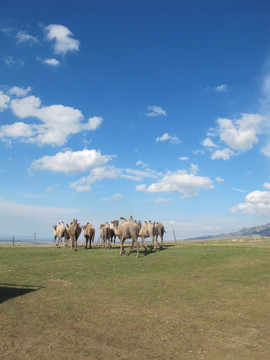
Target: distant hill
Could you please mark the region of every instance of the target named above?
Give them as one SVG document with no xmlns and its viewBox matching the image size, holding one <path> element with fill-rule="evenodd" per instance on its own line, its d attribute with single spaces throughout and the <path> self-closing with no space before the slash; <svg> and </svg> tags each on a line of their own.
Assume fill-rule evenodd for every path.
<svg viewBox="0 0 270 360">
<path fill-rule="evenodd" d="M 186 239 L 189 240 L 209 239 L 226 238 L 230 238 L 251 237 L 261 237 L 259 236 L 266 237 L 270 236 L 270 223 L 267 223 L 269 224 L 258 226 L 252 227 L 246 228 L 248 227 L 243 227 L 240 231 L 227 234 L 221 233 L 222 234 L 213 235 L 209 235 L 193 238 Z"/>
</svg>

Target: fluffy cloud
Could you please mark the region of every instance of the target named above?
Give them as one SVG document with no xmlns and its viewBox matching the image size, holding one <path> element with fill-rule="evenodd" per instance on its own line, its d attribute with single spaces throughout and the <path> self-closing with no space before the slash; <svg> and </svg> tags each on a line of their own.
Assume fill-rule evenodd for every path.
<svg viewBox="0 0 270 360">
<path fill-rule="evenodd" d="M 227 84 L 223 84 L 213 87 L 211 87 L 209 86 L 203 89 L 206 92 L 219 92 L 219 93 L 228 91 L 228 87 Z"/>
<path fill-rule="evenodd" d="M 246 195 L 244 204 L 243 202 L 231 208 L 230 211 L 234 213 L 238 211 L 241 211 L 245 213 L 262 215 L 266 215 L 270 213 L 270 191 L 264 191 L 256 190 Z"/>
<path fill-rule="evenodd" d="M 35 169 L 46 170 L 54 172 L 73 173 L 81 172 L 91 169 L 89 168 L 99 167 L 107 163 L 113 157 L 110 155 L 101 155 L 100 151 L 90 150 L 85 149 L 85 150 L 75 152 L 69 151 L 64 152 L 60 152 L 53 156 L 45 156 L 41 158 L 34 161 L 29 169 Z"/>
<path fill-rule="evenodd" d="M 123 169 L 112 166 L 102 166 L 100 167 L 96 167 L 91 170 L 89 175 L 81 178 L 71 184 L 71 188 L 73 188 L 78 192 L 88 191 L 91 190 L 91 184 L 106 179 L 125 179 L 133 181 L 140 181 L 144 178 L 156 178 L 161 175 L 154 170 L 148 169 L 144 171 L 129 169 Z"/>
<path fill-rule="evenodd" d="M 32 44 L 38 42 L 39 40 L 35 37 L 29 34 L 27 33 L 29 32 L 23 31 L 19 31 L 17 34 L 17 42 L 20 43 L 27 43 Z"/>
<path fill-rule="evenodd" d="M 164 111 L 161 107 L 157 106 L 148 106 L 148 109 L 147 107 L 148 113 L 147 111 L 146 116 L 151 117 L 155 117 L 161 115 L 167 116 L 165 115 L 167 115 L 165 109 Z"/>
<path fill-rule="evenodd" d="M 218 146 L 208 137 L 204 139 L 203 142 L 203 146 L 210 148 L 213 148 Z"/>
<path fill-rule="evenodd" d="M 7 55 L 3 57 L 3 60 L 6 66 L 7 65 L 9 67 L 20 67 L 24 66 L 24 61 L 21 59 L 16 59 L 12 56 L 11 55 Z"/>
<path fill-rule="evenodd" d="M 228 88 L 229 87 L 225 84 L 221 84 L 221 85 L 215 87 L 214 90 L 218 92 L 226 92 Z"/>
<path fill-rule="evenodd" d="M 17 97 L 26 97 L 31 90 L 32 90 L 30 86 L 26 88 L 24 88 L 15 86 L 9 89 L 9 94 L 11 95 L 15 95 Z"/>
<path fill-rule="evenodd" d="M 114 194 L 111 198 L 104 198 L 101 200 L 106 201 L 110 200 L 115 201 L 120 199 L 124 196 L 122 194 L 118 193 Z"/>
<path fill-rule="evenodd" d="M 28 96 L 21 99 L 14 99 L 10 102 L 10 106 L 13 112 L 17 117 L 22 118 L 32 117 L 37 118 L 40 122 L 28 125 L 21 123 L 15 123 L 11 125 L 5 125 L 0 128 L 0 137 L 4 138 L 5 137 L 21 138 L 25 141 L 41 145 L 43 144 L 56 145 L 60 146 L 66 143 L 69 135 L 76 134 L 82 131 L 92 131 L 97 129 L 101 124 L 103 120 L 101 117 L 95 117 L 89 118 L 87 122 L 83 122 L 84 118 L 80 110 L 71 107 L 60 105 L 42 106 L 40 98 L 33 96 Z M 5 100 L 7 102 L 9 98 L 2 95 L 3 108 L 4 108 Z M 19 93 L 19 88 L 17 88 L 15 92 Z M 28 131 L 23 132 L 23 128 Z"/>
<path fill-rule="evenodd" d="M 232 120 L 224 118 L 219 118 L 217 121 L 219 129 L 220 139 L 229 147 L 233 150 L 235 150 L 243 152 L 252 149 L 254 144 L 258 142 L 257 134 L 261 133 L 260 132 L 259 125 L 262 122 L 263 118 L 260 114 L 242 114 L 242 117 L 234 122 Z"/>
<path fill-rule="evenodd" d="M 211 159 L 218 159 L 229 160 L 233 156 L 240 152 L 245 152 L 252 149 L 255 144 L 259 141 L 258 137 L 261 133 L 260 125 L 266 118 L 258 114 L 249 114 L 243 113 L 240 118 L 234 121 L 230 119 L 226 118 L 217 118 L 217 129 L 211 129 L 211 133 L 208 135 L 214 137 L 219 137 L 219 142 L 225 144 L 225 148 L 216 150 L 211 154 Z M 209 149 L 207 150 L 213 151 L 213 149 L 221 146 L 215 144 L 211 138 L 208 137 L 203 140 L 203 145 Z"/>
<path fill-rule="evenodd" d="M 175 136 L 173 137 L 168 134 L 169 133 L 164 133 L 161 137 L 157 137 L 156 140 L 156 142 L 170 141 L 172 143 L 176 144 L 180 143 L 180 140 Z"/>
<path fill-rule="evenodd" d="M 196 176 L 194 173 L 189 173 L 185 170 L 179 170 L 175 172 L 168 171 L 167 174 L 156 183 L 151 184 L 148 188 L 144 184 L 136 186 L 136 190 L 141 191 L 152 193 L 163 192 L 176 192 L 184 195 L 182 197 L 193 196 L 197 195 L 197 191 L 201 189 L 212 189 L 213 187 L 212 180 L 207 177 Z"/>
<path fill-rule="evenodd" d="M 8 108 L 8 104 L 10 100 L 10 97 L 9 96 L 5 94 L 0 90 L 0 111 L 2 111 Z"/>
<path fill-rule="evenodd" d="M 44 64 L 55 67 L 59 65 L 60 65 L 60 61 L 56 60 L 58 59 L 52 58 L 48 58 L 50 59 L 44 59 L 43 62 Z"/>
<path fill-rule="evenodd" d="M 56 54 L 60 54 L 65 55 L 67 52 L 72 51 L 78 51 L 80 42 L 72 37 L 73 35 L 71 31 L 66 27 L 62 25 L 51 24 L 45 28 L 46 36 L 47 40 L 50 41 L 54 41 L 54 51 Z"/>
<path fill-rule="evenodd" d="M 214 159 L 219 159 L 228 160 L 232 157 L 231 156 L 235 155 L 235 151 L 234 153 L 231 149 L 228 148 L 224 148 L 226 149 L 218 150 L 217 150 L 212 154 L 211 159 L 216 160 Z"/>
<path fill-rule="evenodd" d="M 217 177 L 215 180 L 218 182 L 222 183 L 223 181 L 224 183 L 224 179 L 220 177 Z"/>
<path fill-rule="evenodd" d="M 16 138 L 21 137 L 26 138 L 30 137 L 34 135 L 34 130 L 33 126 L 26 124 L 22 122 L 17 122 L 17 123 L 10 125 L 4 125 L 0 127 L 0 137 L 7 138 Z"/>
</svg>

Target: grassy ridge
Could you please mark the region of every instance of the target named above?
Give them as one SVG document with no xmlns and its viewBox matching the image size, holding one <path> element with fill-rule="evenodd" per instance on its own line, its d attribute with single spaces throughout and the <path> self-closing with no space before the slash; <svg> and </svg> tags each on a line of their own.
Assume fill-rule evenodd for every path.
<svg viewBox="0 0 270 360">
<path fill-rule="evenodd" d="M 240 359 L 260 360 L 270 358 L 270 307 L 270 246 L 267 242 L 258 244 L 206 243 L 180 243 L 155 253 L 148 253 L 137 259 L 134 252 L 130 257 L 118 257 L 119 249 L 100 249 L 86 250 L 82 248 L 76 253 L 64 248 L 58 249 L 52 247 L 0 248 L 1 264 L 1 343 L 2 359 L 125 359 Z"/>
</svg>

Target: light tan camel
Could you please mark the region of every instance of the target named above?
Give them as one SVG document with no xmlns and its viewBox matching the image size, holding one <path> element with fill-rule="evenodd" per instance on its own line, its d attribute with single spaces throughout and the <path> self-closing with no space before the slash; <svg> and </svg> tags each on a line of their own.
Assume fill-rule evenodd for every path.
<svg viewBox="0 0 270 360">
<path fill-rule="evenodd" d="M 65 230 L 65 226 L 63 222 L 61 223 L 59 222 L 57 226 L 55 225 L 53 225 L 54 237 L 54 243 L 57 247 L 61 247 L 62 241 L 62 237 L 64 236 Z M 58 241 L 56 244 L 56 240 L 58 239 Z"/>
<path fill-rule="evenodd" d="M 125 252 L 124 247 L 124 241 L 127 239 L 131 238 L 132 242 L 130 250 L 128 254 L 129 256 L 133 248 L 134 244 L 136 244 L 137 248 L 137 257 L 139 257 L 139 244 L 138 242 L 139 228 L 138 224 L 134 222 L 132 216 L 130 216 L 129 221 L 122 217 L 119 219 L 123 220 L 118 228 L 118 235 L 120 242 L 120 251 L 119 255 L 121 256 Z"/>
<path fill-rule="evenodd" d="M 74 219 L 72 223 L 67 228 L 68 232 L 70 236 L 71 241 L 71 245 L 70 249 L 76 251 L 77 251 L 77 241 L 79 237 L 81 232 L 81 228 L 79 222 L 78 224 L 77 219 Z"/>
<path fill-rule="evenodd" d="M 91 242 L 93 242 L 94 245 L 95 229 L 91 223 L 87 223 L 87 225 L 82 226 L 83 232 L 85 239 L 85 248 L 87 249 L 88 243 L 89 241 L 89 248 L 92 248 Z"/>
<path fill-rule="evenodd" d="M 141 249 L 143 245 L 146 251 L 147 251 L 147 245 L 145 239 L 145 238 L 150 237 L 152 240 L 152 245 L 155 251 L 156 249 L 156 240 L 154 234 L 154 227 L 150 219 L 148 223 L 145 220 L 145 222 L 142 226 L 139 232 L 139 237 L 141 237 L 142 238 Z"/>
<path fill-rule="evenodd" d="M 100 237 L 102 241 L 102 248 L 107 248 L 107 247 L 111 248 L 110 237 L 110 226 L 107 221 L 105 224 L 101 224 L 100 227 Z"/>
<path fill-rule="evenodd" d="M 166 232 L 164 227 L 162 223 L 160 222 L 154 222 L 154 236 L 155 234 L 157 244 L 161 247 L 159 248 L 163 248 L 163 237 L 165 232 Z M 160 244 L 158 241 L 158 236 L 160 236 L 161 242 Z"/>
</svg>

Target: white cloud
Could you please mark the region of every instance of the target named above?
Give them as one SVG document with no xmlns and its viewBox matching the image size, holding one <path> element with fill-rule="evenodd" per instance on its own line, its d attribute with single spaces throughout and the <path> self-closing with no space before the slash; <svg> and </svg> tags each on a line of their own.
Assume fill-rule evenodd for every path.
<svg viewBox="0 0 270 360">
<path fill-rule="evenodd" d="M 44 64 L 55 67 L 60 65 L 60 61 L 56 60 L 58 59 L 52 58 L 48 58 L 50 59 L 44 59 L 43 62 Z"/>
<path fill-rule="evenodd" d="M 161 137 L 157 137 L 156 140 L 156 142 L 160 142 L 167 141 L 167 140 L 171 142 L 172 143 L 177 144 L 181 142 L 176 136 L 173 137 L 168 134 L 169 133 L 164 133 Z"/>
<path fill-rule="evenodd" d="M 84 118 L 80 110 L 71 107 L 60 105 L 42 106 L 40 98 L 33 96 L 29 96 L 24 98 L 12 100 L 10 104 L 13 113 L 20 118 L 35 117 L 40 121 L 23 127 L 28 129 L 25 136 L 21 131 L 18 136 L 23 137 L 27 137 L 27 139 L 21 139 L 30 143 L 34 143 L 39 145 L 46 144 L 61 146 L 67 142 L 69 136 L 84 131 L 92 131 L 97 129 L 101 124 L 103 120 L 102 118 L 96 116 L 88 119 L 88 122 L 83 122 Z M 1 127 L 0 129 L 1 137 L 9 137 L 8 133 L 12 131 L 14 135 L 14 130 L 16 127 L 21 129 L 24 123 L 16 123 L 12 125 L 5 125 L 5 128 Z M 29 130 L 31 127 L 32 133 L 30 134 Z"/>
<path fill-rule="evenodd" d="M 7 65 L 9 67 L 20 67 L 24 66 L 24 61 L 20 59 L 15 59 L 13 56 L 7 55 L 3 57 L 3 60 L 6 66 Z"/>
<path fill-rule="evenodd" d="M 209 86 L 203 89 L 206 92 L 219 92 L 219 93 L 228 91 L 228 85 L 226 84 L 222 84 L 214 87 L 211 87 Z"/>
<path fill-rule="evenodd" d="M 119 193 L 117 193 L 112 196 L 112 200 L 117 200 L 123 197 L 123 195 Z"/>
<path fill-rule="evenodd" d="M 114 194 L 111 198 L 105 198 L 101 199 L 104 201 L 108 201 L 110 200 L 115 201 L 120 199 L 124 196 L 122 194 L 118 193 Z"/>
<path fill-rule="evenodd" d="M 10 100 L 10 97 L 9 96 L 5 94 L 0 90 L 0 111 L 2 111 L 8 108 L 8 104 Z"/>
<path fill-rule="evenodd" d="M 31 90 L 32 90 L 30 86 L 26 88 L 15 86 L 9 89 L 9 94 L 12 95 L 16 96 L 17 97 L 26 97 Z"/>
<path fill-rule="evenodd" d="M 145 170 L 145 171 L 129 169 L 123 169 L 112 166 L 99 166 L 101 167 L 96 167 L 91 170 L 89 175 L 81 178 L 71 184 L 71 188 L 73 188 L 78 192 L 87 191 L 91 190 L 91 184 L 106 179 L 125 179 L 133 181 L 140 181 L 144 178 L 156 178 L 162 174 L 150 169 Z"/>
<path fill-rule="evenodd" d="M 84 150 L 75 152 L 69 151 L 64 152 L 60 152 L 53 156 L 45 156 L 39 159 L 33 161 L 30 170 L 34 169 L 45 170 L 55 172 L 72 173 L 83 172 L 90 169 L 90 168 L 99 167 L 105 164 L 112 159 L 112 155 L 101 155 L 100 151 L 93 150 Z"/>
<path fill-rule="evenodd" d="M 19 31 L 16 36 L 17 38 L 17 42 L 20 43 L 27 43 L 31 44 L 35 43 L 40 41 L 35 37 L 29 34 L 27 33 L 29 32 L 23 31 Z"/>
<path fill-rule="evenodd" d="M 35 132 L 34 127 L 31 125 L 26 124 L 22 122 L 18 122 L 11 125 L 4 125 L 0 127 L 0 139 L 1 137 L 4 138 L 16 138 L 20 137 L 27 138 L 34 136 Z"/>
<path fill-rule="evenodd" d="M 263 185 L 265 189 L 270 190 L 270 183 L 269 182 L 265 182 Z"/>
<path fill-rule="evenodd" d="M 197 175 L 190 173 L 189 175 L 186 170 L 179 170 L 175 172 L 168 171 L 167 174 L 156 183 L 151 184 L 148 188 L 143 184 L 136 187 L 136 191 L 142 191 L 151 193 L 164 192 L 177 192 L 184 195 L 184 197 L 189 196 L 193 196 L 197 195 L 197 191 L 201 189 L 212 189 L 213 187 L 212 180 L 207 177 L 195 176 Z"/>
<path fill-rule="evenodd" d="M 230 207 L 230 211 L 234 213 L 238 211 L 241 211 L 245 213 L 261 215 L 268 215 L 270 212 L 270 191 L 264 191 L 256 190 L 254 191 L 249 193 L 245 198 L 245 202 L 237 205 L 231 208 Z"/>
<path fill-rule="evenodd" d="M 140 160 L 136 162 L 136 165 L 141 166 L 143 168 L 147 167 L 148 165 L 142 161 Z"/>
<path fill-rule="evenodd" d="M 145 115 L 149 117 L 155 117 L 161 115 L 167 116 L 165 115 L 167 115 L 165 109 L 164 111 L 161 107 L 157 106 L 148 106 L 147 108 L 148 112 Z"/>
<path fill-rule="evenodd" d="M 220 177 L 217 177 L 215 180 L 218 182 L 222 183 L 223 181 L 224 183 L 224 179 Z"/>
<path fill-rule="evenodd" d="M 178 157 L 178 160 L 184 161 L 189 160 L 189 157 L 183 157 L 185 156 L 181 157 Z"/>
<path fill-rule="evenodd" d="M 221 85 L 215 87 L 214 90 L 216 90 L 218 92 L 226 92 L 228 88 L 229 87 L 225 84 L 221 84 Z"/>
<path fill-rule="evenodd" d="M 45 28 L 46 36 L 47 40 L 50 41 L 54 41 L 54 52 L 57 54 L 61 54 L 65 55 L 68 51 L 78 51 L 80 42 L 72 37 L 73 35 L 71 31 L 66 27 L 62 25 L 51 24 Z"/>
<path fill-rule="evenodd" d="M 191 164 L 190 169 L 190 173 L 192 174 L 196 174 L 199 170 L 199 168 L 197 164 Z"/>
<path fill-rule="evenodd" d="M 48 186 L 46 189 L 46 192 L 51 192 L 58 187 L 59 187 L 59 184 L 55 184 L 55 185 Z"/>
<path fill-rule="evenodd" d="M 78 192 L 83 192 L 91 190 L 91 184 L 104 179 L 116 179 L 120 177 L 121 177 L 122 171 L 121 169 L 116 168 L 112 166 L 102 166 L 104 167 L 99 167 L 95 168 L 90 171 L 90 175 L 86 177 L 83 177 L 72 183 L 71 183 L 70 187 L 74 189 Z"/>
<path fill-rule="evenodd" d="M 203 142 L 203 146 L 211 148 L 217 147 L 217 145 L 208 137 L 204 139 Z"/>
<path fill-rule="evenodd" d="M 258 114 L 247 114 L 243 113 L 241 118 L 233 122 L 232 120 L 225 118 L 219 118 L 217 121 L 219 127 L 219 131 L 220 139 L 228 146 L 233 150 L 235 150 L 243 152 L 252 149 L 254 144 L 258 142 L 258 138 L 257 135 L 260 134 L 259 124 L 261 123 L 264 118 Z"/>
<path fill-rule="evenodd" d="M 212 154 L 211 159 L 216 160 L 214 159 L 219 159 L 228 160 L 232 157 L 231 156 L 235 155 L 235 152 L 234 152 L 228 148 L 224 148 L 226 149 L 218 150 L 217 150 Z"/>
<path fill-rule="evenodd" d="M 211 132 L 208 133 L 209 136 L 215 137 L 219 137 L 220 142 L 223 142 L 226 146 L 226 148 L 216 150 L 211 154 L 211 159 L 218 159 L 229 160 L 232 156 L 237 155 L 237 152 L 245 152 L 249 150 L 253 149 L 254 145 L 259 141 L 258 134 L 259 136 L 262 132 L 259 126 L 267 119 L 259 114 L 251 114 L 243 113 L 240 118 L 236 120 L 232 120 L 227 118 L 217 118 L 217 129 L 210 128 Z M 211 151 L 218 146 L 213 141 L 210 137 L 204 138 L 203 145 L 205 146 Z M 268 150 L 267 147 L 263 149 L 263 153 L 267 154 L 269 149 L 269 155 L 270 153 L 270 145 Z"/>
<path fill-rule="evenodd" d="M 230 190 L 243 193 L 246 193 L 246 191 L 241 189 L 233 188 Z"/>
</svg>

